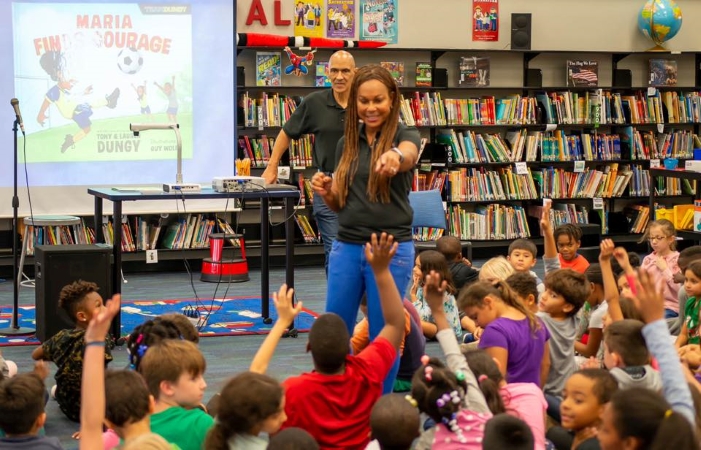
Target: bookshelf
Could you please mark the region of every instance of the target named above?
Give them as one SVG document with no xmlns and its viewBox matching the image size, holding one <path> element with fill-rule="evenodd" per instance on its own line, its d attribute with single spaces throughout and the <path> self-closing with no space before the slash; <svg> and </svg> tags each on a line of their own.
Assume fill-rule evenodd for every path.
<svg viewBox="0 0 701 450">
<path fill-rule="evenodd" d="M 694 200 L 701 200 L 701 191 L 698 187 L 701 180 L 701 173 L 679 169 L 672 170 L 659 168 L 650 169 L 650 176 L 654 177 L 677 178 L 692 181 L 696 183 L 696 194 L 693 196 Z M 697 243 L 701 242 L 701 232 L 693 230 L 677 230 L 677 236 Z M 650 194 L 649 199 L 649 207 L 651 211 L 655 210 L 659 201 L 670 200 L 662 196 Z"/>
</svg>

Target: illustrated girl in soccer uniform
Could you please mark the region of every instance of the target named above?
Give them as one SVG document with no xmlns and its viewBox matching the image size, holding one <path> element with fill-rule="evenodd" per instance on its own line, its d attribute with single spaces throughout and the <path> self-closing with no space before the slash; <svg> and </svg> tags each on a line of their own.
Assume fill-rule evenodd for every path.
<svg viewBox="0 0 701 450">
<path fill-rule="evenodd" d="M 37 117 L 37 122 L 43 127 L 47 117 L 46 113 L 51 104 L 55 105 L 60 113 L 64 118 L 73 120 L 81 130 L 72 135 L 67 134 L 61 148 L 62 153 L 84 138 L 91 130 L 91 122 L 90 117 L 93 113 L 93 108 L 104 107 L 115 108 L 120 94 L 119 88 L 115 88 L 113 92 L 105 97 L 88 102 L 78 101 L 72 97 L 71 89 L 78 82 L 74 79 L 67 79 L 66 74 L 65 59 L 60 51 L 48 51 L 41 56 L 40 61 L 41 66 L 56 84 L 48 90 Z M 92 93 L 92 86 L 88 86 L 81 95 L 88 95 Z"/>
<path fill-rule="evenodd" d="M 171 83 L 167 82 L 162 86 L 155 82 L 153 83 L 168 97 L 168 107 L 166 111 L 168 117 L 169 123 L 176 123 L 177 121 L 178 104 L 177 93 L 175 89 L 174 78 L 176 77 L 172 76 Z"/>
<path fill-rule="evenodd" d="M 135 86 L 132 83 L 132 87 L 135 91 L 137 95 L 137 99 L 140 105 L 140 111 L 142 115 L 147 115 L 150 121 L 152 118 L 151 110 L 148 102 L 147 91 L 147 80 L 145 80 L 143 85 Z"/>
</svg>

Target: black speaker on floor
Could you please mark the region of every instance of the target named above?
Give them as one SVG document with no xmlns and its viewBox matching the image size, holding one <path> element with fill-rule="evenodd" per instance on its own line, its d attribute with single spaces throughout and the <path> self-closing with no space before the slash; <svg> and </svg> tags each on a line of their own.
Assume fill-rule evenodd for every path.
<svg viewBox="0 0 701 450">
<path fill-rule="evenodd" d="M 112 247 L 104 245 L 97 244 L 95 245 L 54 245 L 36 246 L 35 253 L 36 336 L 43 343 L 62 329 L 73 328 L 74 324 L 63 310 L 58 307 L 59 294 L 64 286 L 78 280 L 90 281 L 98 284 L 100 296 L 108 300 L 112 294 L 111 278 L 112 254 Z M 119 321 L 116 316 L 117 330 Z"/>
<path fill-rule="evenodd" d="M 532 16 L 531 13 L 512 13 L 511 18 L 512 31 L 511 32 L 511 50 L 531 50 L 531 20 Z"/>
</svg>

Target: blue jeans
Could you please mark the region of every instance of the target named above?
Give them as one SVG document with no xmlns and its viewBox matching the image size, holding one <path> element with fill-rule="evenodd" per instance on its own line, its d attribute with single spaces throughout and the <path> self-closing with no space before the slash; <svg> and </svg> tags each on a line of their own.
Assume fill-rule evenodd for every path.
<svg viewBox="0 0 701 450">
<path fill-rule="evenodd" d="M 674 311 L 670 309 L 665 308 L 665 313 L 664 317 L 665 319 L 676 318 L 680 315 Z"/>
<path fill-rule="evenodd" d="M 327 312 L 334 313 L 340 316 L 346 324 L 349 334 L 352 335 L 357 318 L 360 302 L 363 294 L 367 293 L 367 302 L 370 340 L 374 339 L 384 327 L 384 319 L 377 287 L 372 269 L 365 259 L 364 244 L 356 244 L 338 241 L 334 241 L 329 258 L 329 263 L 327 289 Z M 390 264 L 390 271 L 396 284 L 401 297 L 405 295 L 411 276 L 414 260 L 414 245 L 412 241 L 399 243 L 397 252 Z M 399 366 L 399 355 L 397 355 L 394 365 L 386 377 L 384 384 L 384 393 L 391 393 Z"/>
<path fill-rule="evenodd" d="M 561 417 L 560 408 L 562 401 L 562 399 L 553 395 L 545 393 L 544 395 L 548 406 L 547 409 L 547 415 L 554 419 L 557 423 L 561 423 Z"/>
<path fill-rule="evenodd" d="M 313 195 L 313 215 L 317 224 L 318 229 L 321 236 L 324 248 L 325 258 L 325 270 L 328 278 L 329 255 L 331 251 L 332 245 L 336 238 L 338 231 L 338 219 L 337 214 L 326 205 L 322 197 L 315 192 Z"/>
</svg>

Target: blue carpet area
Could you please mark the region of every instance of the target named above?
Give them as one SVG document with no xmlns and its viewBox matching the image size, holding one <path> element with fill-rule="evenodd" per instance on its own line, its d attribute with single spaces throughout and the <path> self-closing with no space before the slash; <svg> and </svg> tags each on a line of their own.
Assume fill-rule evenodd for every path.
<svg viewBox="0 0 701 450">
<path fill-rule="evenodd" d="M 214 299 L 198 299 L 155 300 L 126 302 L 122 305 L 121 325 L 122 336 L 127 335 L 138 325 L 152 318 L 168 313 L 184 313 L 200 331 L 200 336 L 226 336 L 260 334 L 268 333 L 273 324 L 264 324 L 261 312 L 261 302 L 259 298 L 243 297 L 241 298 Z M 0 346 L 35 345 L 40 343 L 33 334 L 28 336 L 0 336 Z M 318 314 L 304 308 L 295 321 L 295 326 L 299 332 L 308 332 Z M 19 326 L 35 328 L 35 306 L 19 306 Z M 0 311 L 0 328 L 10 326 L 12 310 L 10 306 L 1 306 Z M 271 319 L 276 319 L 276 311 L 271 299 L 269 302 Z"/>
</svg>

